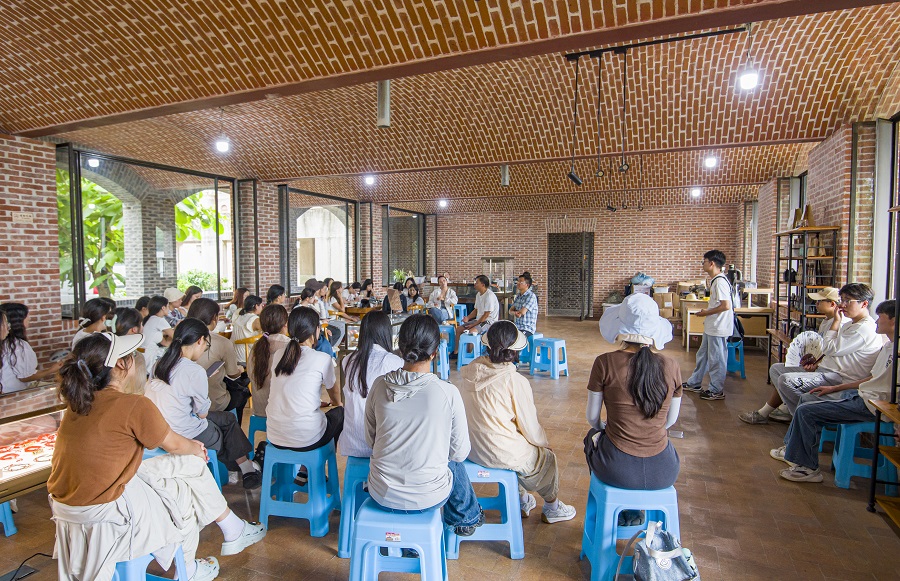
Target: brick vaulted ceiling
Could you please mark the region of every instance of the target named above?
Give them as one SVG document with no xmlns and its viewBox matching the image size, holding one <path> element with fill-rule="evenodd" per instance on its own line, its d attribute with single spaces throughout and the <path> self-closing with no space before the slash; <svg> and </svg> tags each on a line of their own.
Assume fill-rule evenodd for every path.
<svg viewBox="0 0 900 581">
<path fill-rule="evenodd" d="M 485 199 L 535 196 L 534 207 L 592 202 L 602 192 L 647 189 L 650 203 L 679 203 L 685 186 L 702 185 L 711 195 L 703 201 L 736 201 L 754 196 L 757 184 L 792 171 L 811 146 L 843 122 L 871 118 L 885 108 L 882 97 L 897 80 L 900 43 L 900 3 L 805 14 L 873 2 L 793 2 L 789 0 L 514 2 L 491 0 L 360 2 L 247 2 L 189 3 L 172 0 L 123 3 L 72 1 L 57 6 L 25 1 L 0 6 L 0 129 L 27 135 L 48 135 L 108 153 L 239 177 L 253 177 L 338 196 L 388 202 L 420 202 L 426 210 L 437 198 L 467 198 L 470 208 L 506 206 Z M 629 84 L 625 146 L 633 169 L 623 177 L 610 170 L 603 180 L 593 177 L 597 144 L 597 60 L 580 62 L 578 171 L 586 183 L 578 189 L 565 180 L 570 143 L 573 69 L 561 53 L 757 20 L 750 57 L 763 72 L 763 85 L 751 94 L 740 94 L 733 87 L 746 58 L 747 33 L 641 48 L 628 52 Z M 609 171 L 621 146 L 621 57 L 608 53 L 602 58 L 599 147 Z M 392 127 L 375 128 L 375 79 L 392 78 Z M 214 154 L 211 146 L 223 127 L 234 147 L 226 157 Z M 512 187 L 499 188 L 497 164 L 512 163 Z M 715 171 L 702 170 L 701 158 L 712 151 L 723 161 Z M 375 187 L 361 185 L 362 173 L 381 174 Z M 645 175 L 640 180 L 636 152 L 644 152 Z"/>
</svg>

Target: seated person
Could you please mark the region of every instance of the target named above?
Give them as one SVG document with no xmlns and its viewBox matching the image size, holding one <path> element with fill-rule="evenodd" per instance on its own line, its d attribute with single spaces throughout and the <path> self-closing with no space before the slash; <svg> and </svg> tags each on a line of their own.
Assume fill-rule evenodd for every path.
<svg viewBox="0 0 900 581">
<path fill-rule="evenodd" d="M 110 326 L 110 322 L 114 315 L 115 307 L 111 307 L 109 303 L 101 300 L 100 298 L 94 298 L 86 302 L 82 310 L 82 316 L 79 322 L 78 330 L 72 340 L 72 347 L 82 339 L 94 333 L 108 331 Z"/>
<path fill-rule="evenodd" d="M 446 321 L 455 319 L 454 307 L 458 302 L 458 298 L 456 292 L 448 286 L 448 280 L 444 275 L 438 276 L 438 286 L 432 291 L 427 302 L 428 312 L 440 325 Z"/>
<path fill-rule="evenodd" d="M 363 457 L 371 457 L 372 447 L 366 442 L 365 429 L 365 413 L 366 399 L 376 379 L 403 366 L 403 360 L 392 352 L 392 328 L 389 316 L 378 310 L 364 316 L 360 325 L 357 349 L 342 360 L 344 382 L 343 391 L 345 410 L 344 429 L 341 439 L 341 453 L 346 456 Z"/>
<path fill-rule="evenodd" d="M 115 310 L 115 319 L 114 332 L 117 336 L 136 335 L 142 335 L 143 330 L 142 317 L 141 313 L 135 308 L 120 307 Z M 120 391 L 124 393 L 143 395 L 148 376 L 148 371 L 145 358 L 140 351 L 134 351 L 132 355 L 134 362 L 135 370 L 123 384 Z"/>
<path fill-rule="evenodd" d="M 320 306 L 317 295 L 319 288 L 313 289 L 306 286 L 301 293 L 298 302 L 294 308 L 303 307 L 311 308 L 320 315 Z M 319 336 L 315 349 L 334 357 L 335 353 L 333 348 L 329 340 L 330 334 L 330 330 L 326 328 Z"/>
<path fill-rule="evenodd" d="M 329 290 L 326 284 L 315 279 L 311 278 L 306 281 L 305 288 L 312 290 L 315 294 L 315 300 L 310 303 L 310 306 L 318 312 L 320 319 L 320 324 L 327 324 L 327 328 L 325 333 L 332 347 L 337 347 L 344 335 L 346 324 L 333 315 L 330 315 L 326 300 L 326 296 Z"/>
<path fill-rule="evenodd" d="M 275 304 L 286 305 L 288 299 L 285 288 L 279 284 L 272 284 L 267 292 L 266 300 L 266 304 Z"/>
<path fill-rule="evenodd" d="M 89 580 L 107 581 L 113 577 L 116 563 L 152 553 L 163 567 L 168 567 L 177 544 L 183 548 L 188 578 L 194 581 L 208 581 L 218 576 L 219 564 L 215 558 L 195 559 L 201 527 L 216 521 L 224 536 L 221 555 L 234 555 L 265 537 L 266 531 L 262 525 L 249 523 L 237 517 L 228 507 L 207 466 L 207 452 L 202 443 L 175 434 L 155 406 L 143 396 L 123 393 L 121 388 L 131 380 L 136 370 L 132 355 L 144 338 L 139 334 L 116 336 L 110 333 L 96 333 L 78 342 L 59 370 L 59 396 L 67 405 L 59 429 L 47 484 L 56 531 L 55 552 L 58 556 L 58 578 L 66 581 Z M 170 453 L 142 461 L 144 448 L 162 448 Z"/>
<path fill-rule="evenodd" d="M 211 403 L 209 396 L 206 370 L 197 363 L 210 347 L 210 330 L 199 319 L 185 318 L 177 326 L 170 346 L 155 364 L 151 380 L 147 385 L 145 394 L 157 407 L 173 430 L 186 438 L 197 440 L 209 448 L 217 451 L 218 460 L 224 464 L 230 472 L 241 471 L 244 489 L 255 489 L 261 486 L 261 477 L 258 465 L 248 459 L 247 454 L 253 449 L 233 413 L 221 411 L 210 411 Z"/>
<path fill-rule="evenodd" d="M 799 402 L 800 396 L 816 387 L 824 385 L 832 386 L 855 381 L 866 377 L 874 364 L 883 342 L 876 332 L 876 325 L 867 309 L 874 295 L 866 284 L 852 283 L 840 288 L 840 301 L 830 327 L 823 335 L 823 357 L 821 361 L 791 368 L 773 366 L 770 376 L 778 394 L 792 415 Z M 836 399 L 832 395 L 825 398 Z"/>
<path fill-rule="evenodd" d="M 8 302 L 0 305 L 0 394 L 7 394 L 23 390 L 29 387 L 30 382 L 54 377 L 60 366 L 60 362 L 52 363 L 43 370 L 38 372 L 38 359 L 27 338 L 27 330 L 30 319 L 28 306 L 20 303 Z"/>
<path fill-rule="evenodd" d="M 239 426 L 242 422 L 243 410 L 250 397 L 249 382 L 246 378 L 241 380 L 244 369 L 238 365 L 235 351 L 230 340 L 214 332 L 221 308 L 217 302 L 211 299 L 201 297 L 194 300 L 188 310 L 188 317 L 197 319 L 204 323 L 210 331 L 210 347 L 197 362 L 207 371 L 214 364 L 220 364 L 220 368 L 208 377 L 209 395 L 211 402 L 210 411 L 236 411 Z"/>
<path fill-rule="evenodd" d="M 174 332 L 166 317 L 169 315 L 169 300 L 162 296 L 153 296 L 148 303 L 148 313 L 143 320 L 143 332 L 145 339 L 143 345 L 145 359 L 148 372 L 152 370 L 154 364 L 171 342 Z"/>
<path fill-rule="evenodd" d="M 527 517 L 536 504 L 535 498 L 528 491 L 533 490 L 543 497 L 542 521 L 551 523 L 570 520 L 576 516 L 576 509 L 558 500 L 559 478 L 557 459 L 539 422 L 530 382 L 515 370 L 520 351 L 527 346 L 527 339 L 510 321 L 497 321 L 482 337 L 482 343 L 488 348 L 488 354 L 476 360 L 462 370 L 463 383 L 460 390 L 465 407 L 471 443 L 470 460 L 488 468 L 511 470 L 517 472 L 522 516 Z"/>
<path fill-rule="evenodd" d="M 591 471 L 599 480 L 613 487 L 637 490 L 659 490 L 674 485 L 680 468 L 679 458 L 667 435 L 667 430 L 677 420 L 681 405 L 682 385 L 680 366 L 674 359 L 652 351 L 652 345 L 661 350 L 672 337 L 672 324 L 659 316 L 658 306 L 647 294 L 631 294 L 620 305 L 605 308 L 600 321 L 600 330 L 604 339 L 619 346 L 618 350 L 600 355 L 595 360 L 588 385 L 589 394 L 586 417 L 592 427 L 584 440 L 586 458 Z M 601 406 L 605 404 L 607 411 L 607 424 L 600 421 Z"/>
<path fill-rule="evenodd" d="M 408 296 L 408 291 L 410 287 L 411 286 L 416 284 L 414 278 L 409 276 L 403 284 L 402 290 L 402 294 Z"/>
<path fill-rule="evenodd" d="M 176 327 L 179 322 L 185 318 L 186 312 L 182 307 L 182 304 L 185 294 L 176 288 L 172 287 L 165 289 L 163 296 L 168 300 L 168 313 L 165 318 L 172 328 Z"/>
<path fill-rule="evenodd" d="M 265 417 L 269 397 L 271 382 L 271 371 L 272 361 L 280 358 L 290 339 L 288 335 L 288 312 L 279 305 L 269 305 L 263 309 L 260 320 L 264 336 L 254 344 L 250 352 L 247 369 L 253 385 L 252 400 L 253 415 Z"/>
<path fill-rule="evenodd" d="M 845 424 L 875 421 L 875 408 L 869 403 L 869 399 L 890 400 L 893 344 L 890 340 L 883 345 L 867 377 L 855 381 L 832 386 L 819 386 L 801 397 L 784 440 L 785 445 L 770 452 L 771 457 L 787 462 L 790 467 L 779 472 L 781 477 L 794 482 L 821 482 L 823 477 L 818 467 L 819 440 L 822 426 L 826 424 Z M 877 317 L 877 333 L 892 339 L 896 322 L 895 302 L 890 300 L 880 303 L 876 309 Z M 841 399 L 823 402 L 820 397 L 841 393 Z"/>
<path fill-rule="evenodd" d="M 388 292 L 387 296 L 384 299 L 382 306 L 382 311 L 388 314 L 394 313 L 395 314 L 407 312 L 408 303 L 408 299 L 402 284 L 398 282 L 393 285 L 392 289 L 396 291 L 400 302 L 401 310 L 396 310 L 396 305 L 392 305 L 390 300 L 392 293 Z"/>
<path fill-rule="evenodd" d="M 338 320 L 345 322 L 358 323 L 360 318 L 346 313 L 347 304 L 342 294 L 343 286 L 340 281 L 333 281 L 328 292 L 327 306 L 329 311 L 329 315 L 334 317 Z"/>
<path fill-rule="evenodd" d="M 411 307 L 416 306 L 423 310 L 425 306 L 425 302 L 420 293 L 417 284 L 412 284 L 406 289 L 407 295 L 407 311 Z"/>
<path fill-rule="evenodd" d="M 359 299 L 362 285 L 358 282 L 354 282 L 351 284 L 342 291 L 342 296 L 345 302 L 349 304 L 355 304 Z"/>
<path fill-rule="evenodd" d="M 432 362 L 438 351 L 440 340 L 439 326 L 428 315 L 411 315 L 401 326 L 399 333 L 399 349 L 404 362 L 403 368 L 376 379 L 367 397 L 365 413 L 366 441 L 372 449 L 368 487 L 372 499 L 385 510 L 401 513 L 414 512 L 443 507 L 443 521 L 461 536 L 471 536 L 484 521 L 484 516 L 463 464 L 470 451 L 467 422 L 462 400 L 456 387 L 440 379 L 430 371 Z"/>
<path fill-rule="evenodd" d="M 790 423 L 791 417 L 783 403 L 777 390 L 773 389 L 773 393 L 761 409 L 742 413 L 738 416 L 741 421 L 750 424 L 767 424 L 769 420 L 781 423 Z M 826 287 L 818 292 L 808 293 L 808 297 L 816 302 L 817 313 L 825 317 L 818 327 L 818 334 L 824 337 L 833 324 L 840 300 L 839 290 L 832 287 Z M 777 385 L 777 379 L 786 372 L 787 366 L 783 363 L 774 363 L 769 370 L 769 376 L 773 385 Z M 843 326 L 850 320 L 843 316 L 841 320 Z"/>
<path fill-rule="evenodd" d="M 225 308 L 225 319 L 230 322 L 234 317 L 243 307 L 245 298 L 250 294 L 249 289 L 241 287 L 234 291 L 233 297 L 232 301 L 227 304 Z"/>
<path fill-rule="evenodd" d="M 459 342 L 463 332 L 469 331 L 479 334 L 485 333 L 490 326 L 499 319 L 500 308 L 498 299 L 490 287 L 490 281 L 486 275 L 478 275 L 473 283 L 477 294 L 474 309 L 462 321 L 458 328 L 454 352 L 458 351 Z"/>
<path fill-rule="evenodd" d="M 518 292 L 510 309 L 510 313 L 515 317 L 515 326 L 528 337 L 532 336 L 536 331 L 536 327 L 538 312 L 538 302 L 536 297 L 532 290 L 533 281 L 530 272 L 526 271 L 518 277 L 517 284 L 517 288 Z"/>
<path fill-rule="evenodd" d="M 375 299 L 374 288 L 374 284 L 371 278 L 363 281 L 358 297 L 361 307 L 369 307 L 371 299 Z"/>
<path fill-rule="evenodd" d="M 263 299 L 255 295 L 248 295 L 244 300 L 244 305 L 232 319 L 232 333 L 230 338 L 233 345 L 238 364 L 246 366 L 247 349 L 244 344 L 233 344 L 237 341 L 247 339 L 258 335 L 262 332 L 259 319 L 263 308 Z"/>
</svg>

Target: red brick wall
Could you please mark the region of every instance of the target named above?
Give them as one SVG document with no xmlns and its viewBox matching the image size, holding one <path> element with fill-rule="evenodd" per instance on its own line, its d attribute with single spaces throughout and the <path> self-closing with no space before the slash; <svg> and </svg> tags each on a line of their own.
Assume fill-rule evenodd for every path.
<svg viewBox="0 0 900 581">
<path fill-rule="evenodd" d="M 270 184 L 257 182 L 257 194 L 258 240 L 254 233 L 253 183 L 248 181 L 240 183 L 238 207 L 241 224 L 240 236 L 241 244 L 238 254 L 238 262 L 241 284 L 250 289 L 252 293 L 265 297 L 266 291 L 272 284 L 280 283 L 280 261 L 277 187 Z M 255 248 L 258 248 L 260 276 L 259 289 L 255 288 L 256 265 L 255 260 Z"/>
<path fill-rule="evenodd" d="M 0 255 L 0 302 L 22 302 L 30 308 L 29 341 L 36 352 L 41 366 L 45 365 L 52 351 L 68 347 L 74 332 L 74 322 L 62 320 L 59 295 L 59 257 L 55 170 L 55 148 L 53 144 L 0 134 L 0 247 L 3 251 Z M 25 212 L 33 215 L 26 224 L 12 222 L 14 212 Z"/>
<path fill-rule="evenodd" d="M 776 229 L 776 204 L 778 188 L 778 178 L 773 178 L 768 182 L 760 187 L 758 198 L 758 220 L 757 259 L 757 280 L 759 287 L 764 288 L 773 288 L 774 282 L 774 236 Z"/>
<path fill-rule="evenodd" d="M 857 136 L 855 194 L 856 201 L 853 213 L 854 234 L 853 239 L 853 255 L 848 281 L 872 284 L 872 263 L 874 224 L 876 135 L 875 124 L 856 124 Z"/>
<path fill-rule="evenodd" d="M 594 258 L 594 305 L 600 305 L 614 289 L 620 292 L 635 273 L 641 271 L 653 276 L 658 283 L 673 283 L 681 279 L 702 277 L 702 253 L 713 248 L 721 249 L 731 262 L 737 255 L 741 234 L 736 224 L 737 204 L 663 206 L 648 207 L 642 212 L 631 210 L 612 213 L 596 208 L 517 214 L 498 213 L 442 215 L 438 217 L 437 272 L 448 272 L 454 281 L 471 280 L 479 273 L 481 256 L 513 256 L 517 271 L 529 270 L 538 286 L 542 309 L 546 310 L 547 268 L 547 220 L 576 220 L 586 223 L 596 219 Z M 426 243 L 435 244 L 431 237 Z"/>
</svg>

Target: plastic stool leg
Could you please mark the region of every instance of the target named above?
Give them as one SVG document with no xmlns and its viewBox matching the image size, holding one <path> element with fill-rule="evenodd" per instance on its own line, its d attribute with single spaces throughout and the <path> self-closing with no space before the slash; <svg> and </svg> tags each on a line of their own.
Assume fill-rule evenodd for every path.
<svg viewBox="0 0 900 581">
<path fill-rule="evenodd" d="M 14 523 L 12 511 L 9 502 L 0 503 L 0 522 L 2 522 L 5 536 L 8 537 L 17 533 L 17 529 Z"/>
</svg>

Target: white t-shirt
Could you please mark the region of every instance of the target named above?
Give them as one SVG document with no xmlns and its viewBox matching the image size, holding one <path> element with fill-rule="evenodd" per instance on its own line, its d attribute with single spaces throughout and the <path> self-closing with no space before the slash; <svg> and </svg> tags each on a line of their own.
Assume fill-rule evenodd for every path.
<svg viewBox="0 0 900 581">
<path fill-rule="evenodd" d="M 320 407 L 322 386 L 328 389 L 333 387 L 336 381 L 332 359 L 329 355 L 304 346 L 297 366 L 292 374 L 276 376 L 274 370 L 280 359 L 273 361 L 270 370 L 271 378 L 269 398 L 266 410 L 267 416 L 267 436 L 270 442 L 283 447 L 298 448 L 310 446 L 318 441 L 323 436 L 326 426 L 326 418 Z"/>
<path fill-rule="evenodd" d="M 171 384 L 152 376 L 145 389 L 145 396 L 152 400 L 174 432 L 188 439 L 193 439 L 207 428 L 207 419 L 198 417 L 204 415 L 209 411 L 211 404 L 208 394 L 207 376 L 203 367 L 183 356 L 172 369 L 170 377 Z"/>
<path fill-rule="evenodd" d="M 371 457 L 372 449 L 366 441 L 365 429 L 365 414 L 366 398 L 362 397 L 358 389 L 350 390 L 347 380 L 347 366 L 353 355 L 343 358 L 342 365 L 345 381 L 343 388 L 344 406 L 344 426 L 340 439 L 340 445 L 341 453 L 346 456 L 365 457 Z M 366 373 L 367 393 L 371 390 L 375 380 L 389 372 L 402 368 L 403 360 L 398 356 L 385 350 L 380 345 L 375 345 L 367 364 Z"/>
<path fill-rule="evenodd" d="M 872 379 L 860 384 L 858 391 L 859 395 L 863 400 L 869 410 L 874 414 L 876 411 L 875 407 L 869 403 L 869 399 L 880 400 L 889 400 L 891 389 L 891 372 L 893 360 L 893 343 L 890 341 L 884 344 L 879 354 L 871 371 Z"/>
<path fill-rule="evenodd" d="M 877 326 L 875 321 L 870 315 L 855 323 L 851 321 L 841 326 L 838 331 L 827 331 L 823 337 L 823 351 L 825 355 L 819 366 L 820 370 L 829 370 L 839 373 L 844 381 L 849 382 L 856 381 L 869 375 L 882 348 L 883 340 L 876 330 Z"/>
<path fill-rule="evenodd" d="M 444 301 L 444 308 L 446 308 L 449 314 L 453 314 L 454 307 L 458 302 L 458 298 L 456 293 L 452 288 L 448 288 L 445 300 Z M 429 307 L 442 308 L 440 298 L 442 291 L 440 287 L 436 287 L 431 293 L 427 304 Z"/>
<path fill-rule="evenodd" d="M 233 343 L 238 340 L 245 339 L 260 334 L 252 328 L 254 323 L 260 316 L 253 313 L 246 313 L 234 317 L 233 322 L 231 340 Z M 243 364 L 246 360 L 245 345 L 234 345 L 235 353 L 238 362 Z"/>
<path fill-rule="evenodd" d="M 720 337 L 729 337 L 733 334 L 734 316 L 732 310 L 729 310 L 704 317 L 704 333 L 711 336 Z M 707 308 L 715 308 L 723 301 L 734 302 L 730 294 L 730 287 L 727 280 L 724 275 L 717 275 L 711 284 L 709 304 Z"/>
<path fill-rule="evenodd" d="M 144 356 L 146 363 L 148 372 L 151 372 L 153 366 L 166 349 L 157 345 L 163 341 L 163 331 L 171 329 L 171 327 L 164 317 L 156 316 L 150 316 L 143 328 L 144 339 L 142 346 L 144 349 Z"/>
<path fill-rule="evenodd" d="M 322 299 L 317 299 L 316 303 L 317 305 L 316 309 L 320 314 L 320 320 L 332 320 L 336 319 L 336 315 L 332 315 L 328 312 L 330 307 L 333 303 L 334 299 L 332 299 L 328 302 Z"/>
<path fill-rule="evenodd" d="M 225 318 L 230 321 L 235 315 L 240 310 L 236 304 L 231 304 L 227 309 L 225 313 Z"/>
<path fill-rule="evenodd" d="M 79 329 L 73 338 L 71 345 L 73 349 L 78 342 L 92 334 L 83 329 Z"/>
<path fill-rule="evenodd" d="M 488 289 L 483 293 L 477 295 L 475 303 L 476 319 L 480 319 L 482 315 L 486 312 L 490 313 L 483 325 L 489 326 L 498 320 L 500 311 L 500 307 L 499 302 L 495 294 L 492 290 Z"/>
<path fill-rule="evenodd" d="M 37 372 L 37 356 L 27 341 L 16 340 L 12 353 L 8 353 L 3 357 L 2 366 L 0 370 L 0 391 L 4 394 L 12 393 L 26 389 L 29 384 L 23 382 L 19 379 L 30 377 Z"/>
<path fill-rule="evenodd" d="M 826 332 L 830 330 L 832 324 L 834 319 L 829 317 L 828 319 L 824 319 L 818 328 L 818 334 L 824 337 Z M 848 317 L 842 317 L 841 326 L 846 325 L 850 320 Z"/>
</svg>

